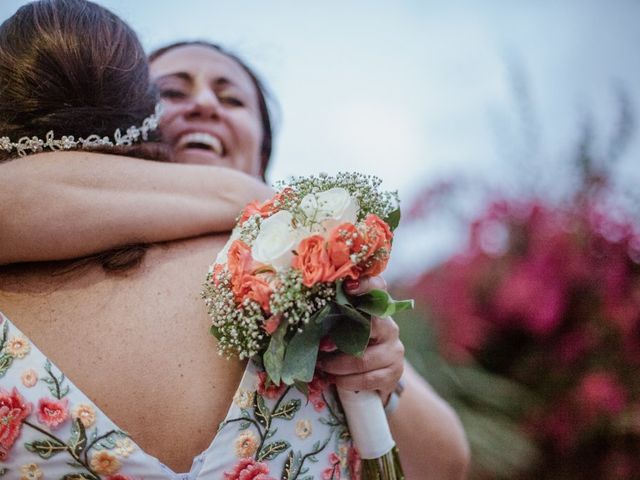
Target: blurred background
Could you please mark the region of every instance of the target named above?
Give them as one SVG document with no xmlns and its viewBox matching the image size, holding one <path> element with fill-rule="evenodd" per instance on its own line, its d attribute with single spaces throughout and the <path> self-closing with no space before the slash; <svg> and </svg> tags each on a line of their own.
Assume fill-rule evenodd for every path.
<svg viewBox="0 0 640 480">
<path fill-rule="evenodd" d="M 640 247 L 639 215 L 640 139 L 636 136 L 640 85 L 640 4 L 637 0 L 439 1 L 256 1 L 157 0 L 153 1 L 97 0 L 132 24 L 149 50 L 175 40 L 201 38 L 221 43 L 247 60 L 264 77 L 276 101 L 278 135 L 269 180 L 324 171 L 356 170 L 380 176 L 388 189 L 398 189 L 403 203 L 403 220 L 397 234 L 388 275 L 396 295 L 416 298 L 417 310 L 399 318 L 412 362 L 459 412 L 473 448 L 473 478 L 640 479 L 640 380 L 634 371 L 640 364 Z M 25 0 L 1 0 L 0 19 L 8 18 Z"/>
</svg>

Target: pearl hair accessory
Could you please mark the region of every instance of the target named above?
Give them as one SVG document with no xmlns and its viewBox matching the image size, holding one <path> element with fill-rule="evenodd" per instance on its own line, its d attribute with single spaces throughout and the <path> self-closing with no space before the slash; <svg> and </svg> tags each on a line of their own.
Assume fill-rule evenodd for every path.
<svg viewBox="0 0 640 480">
<path fill-rule="evenodd" d="M 108 136 L 101 137 L 96 134 L 89 135 L 86 139 L 81 137 L 76 140 L 73 135 L 63 136 L 59 139 L 55 139 L 53 129 L 46 133 L 45 141 L 35 136 L 31 137 L 26 136 L 21 138 L 16 142 L 11 142 L 10 137 L 0 137 L 0 150 L 10 152 L 15 148 L 19 156 L 22 157 L 31 153 L 37 153 L 42 151 L 47 148 L 54 150 L 66 150 L 78 148 L 92 148 L 104 146 L 129 146 L 140 139 L 147 140 L 148 133 L 157 129 L 162 112 L 162 106 L 157 102 L 153 113 L 144 119 L 140 127 L 130 126 L 123 135 L 119 129 L 115 130 L 113 142 Z"/>
</svg>

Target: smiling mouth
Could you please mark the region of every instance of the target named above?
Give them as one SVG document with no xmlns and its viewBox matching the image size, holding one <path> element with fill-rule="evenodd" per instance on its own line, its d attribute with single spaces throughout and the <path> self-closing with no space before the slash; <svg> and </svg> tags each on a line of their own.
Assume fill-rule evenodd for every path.
<svg viewBox="0 0 640 480">
<path fill-rule="evenodd" d="M 176 147 L 180 149 L 197 149 L 214 153 L 220 156 L 224 155 L 224 148 L 221 140 L 217 137 L 207 133 L 201 132 L 195 132 L 182 135 L 176 145 Z"/>
</svg>

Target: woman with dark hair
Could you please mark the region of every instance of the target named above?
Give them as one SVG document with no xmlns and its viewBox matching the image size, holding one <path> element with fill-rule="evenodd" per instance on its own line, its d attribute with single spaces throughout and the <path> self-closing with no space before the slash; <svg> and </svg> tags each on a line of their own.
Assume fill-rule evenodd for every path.
<svg viewBox="0 0 640 480">
<path fill-rule="evenodd" d="M 192 203 L 200 202 L 200 213 L 211 197 L 200 177 L 212 167 L 141 162 L 112 156 L 83 153 L 59 152 L 31 157 L 33 165 L 37 164 L 44 182 L 43 191 L 50 191 L 57 180 L 61 197 L 55 206 L 65 215 L 74 208 L 69 191 L 80 190 L 75 198 L 83 198 L 84 194 L 93 195 L 65 228 L 84 237 L 79 252 L 72 242 L 56 243 L 43 253 L 42 247 L 37 254 L 41 257 L 18 257 L 19 261 L 74 257 L 131 242 L 165 240 L 209 232 L 206 221 L 188 221 L 185 216 L 191 214 Z M 271 148 L 271 125 L 261 84 L 252 72 L 238 59 L 205 42 L 170 45 L 152 55 L 151 72 L 165 101 L 165 114 L 162 121 L 163 133 L 176 162 L 216 164 L 241 170 L 256 177 L 264 175 Z M 409 383 L 399 409 L 390 419 L 410 478 L 460 478 L 466 462 L 466 445 L 454 415 L 409 368 Z M 397 337 L 397 328 L 389 318 L 378 321 L 378 354 L 360 361 L 344 358 L 331 359 L 324 368 L 336 375 L 341 383 L 357 390 L 374 377 L 384 399 L 389 398 L 402 369 L 402 346 Z M 148 174 L 173 194 L 191 190 L 189 181 L 198 187 L 196 195 L 176 207 L 167 195 L 166 202 L 172 213 L 154 211 L 153 197 L 142 189 L 136 193 L 134 179 L 144 182 Z M 16 161 L 3 166 L 4 178 L 19 179 L 24 162 Z M 109 207 L 109 225 L 101 225 L 96 204 Z M 119 188 L 130 189 L 131 197 L 103 199 Z M 163 227 L 172 228 L 171 214 L 189 230 L 167 232 Z M 433 442 L 434 448 L 424 448 L 425 442 L 415 441 L 418 433 Z M 95 230 L 83 230 L 83 215 L 93 222 Z M 13 255 L 24 255 L 24 244 L 13 248 Z M 145 261 L 145 268 L 154 260 L 153 250 Z M 157 193 L 159 183 L 153 183 L 147 190 Z M 424 431 L 416 432 L 416 422 L 424 424 Z M 64 254 L 48 255 L 60 248 L 66 249 Z M 61 171 L 61 160 L 72 173 Z M 19 188 L 14 182 L 13 189 L 34 188 L 24 184 Z M 98 189 L 85 187 L 93 182 L 98 184 Z M 50 220 L 44 219 L 43 228 L 49 228 Z M 215 251 L 209 251 L 209 258 L 203 265 L 215 256 Z M 34 238 L 27 225 L 27 239 Z M 178 185 L 170 181 L 181 175 Z M 246 437 L 247 445 L 251 446 L 251 438 Z M 158 457 L 169 458 L 163 452 Z M 147 169 L 156 169 L 150 175 Z"/>
</svg>

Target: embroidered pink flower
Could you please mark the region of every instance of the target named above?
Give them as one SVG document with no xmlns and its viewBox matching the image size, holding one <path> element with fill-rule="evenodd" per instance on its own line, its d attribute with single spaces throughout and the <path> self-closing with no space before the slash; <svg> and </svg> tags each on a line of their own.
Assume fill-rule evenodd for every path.
<svg viewBox="0 0 640 480">
<path fill-rule="evenodd" d="M 269 399 L 275 399 L 279 398 L 286 388 L 286 384 L 282 383 L 278 386 L 272 383 L 267 386 L 265 386 L 267 379 L 267 373 L 263 371 L 258 372 L 258 380 L 256 388 L 258 393 L 262 396 Z"/>
<path fill-rule="evenodd" d="M 113 455 L 106 451 L 98 451 L 92 456 L 90 464 L 91 468 L 98 474 L 110 475 L 115 473 L 121 468 L 121 464 L 119 460 Z"/>
<path fill-rule="evenodd" d="M 252 458 L 244 458 L 238 462 L 231 472 L 224 472 L 224 480 L 275 480 L 273 477 L 269 476 L 269 469 L 266 463 L 256 461 Z"/>
<path fill-rule="evenodd" d="M 24 400 L 15 387 L 9 392 L 0 388 L 0 460 L 6 459 L 12 446 L 19 434 L 23 422 L 31 412 L 32 405 Z"/>
<path fill-rule="evenodd" d="M 59 400 L 43 398 L 39 400 L 37 414 L 39 422 L 48 426 L 52 429 L 55 429 L 69 418 L 68 405 L 68 399 Z"/>
<path fill-rule="evenodd" d="M 24 386 L 28 388 L 34 387 L 38 380 L 38 376 L 37 372 L 33 369 L 27 369 L 22 373 L 21 377 L 21 381 Z"/>
<path fill-rule="evenodd" d="M 351 480 L 360 480 L 361 476 L 361 468 L 362 462 L 358 451 L 355 447 L 350 447 L 347 457 L 348 467 Z"/>
<path fill-rule="evenodd" d="M 338 455 L 333 451 L 329 456 L 329 461 L 331 466 L 323 470 L 322 477 L 323 480 L 339 480 L 341 477 L 340 463 L 340 459 Z"/>
<path fill-rule="evenodd" d="M 323 392 L 324 392 L 328 385 L 328 381 L 323 375 L 316 372 L 312 380 L 308 385 L 308 394 L 309 400 L 312 404 L 315 410 L 319 412 L 323 410 L 326 406 L 323 396 Z"/>
</svg>

